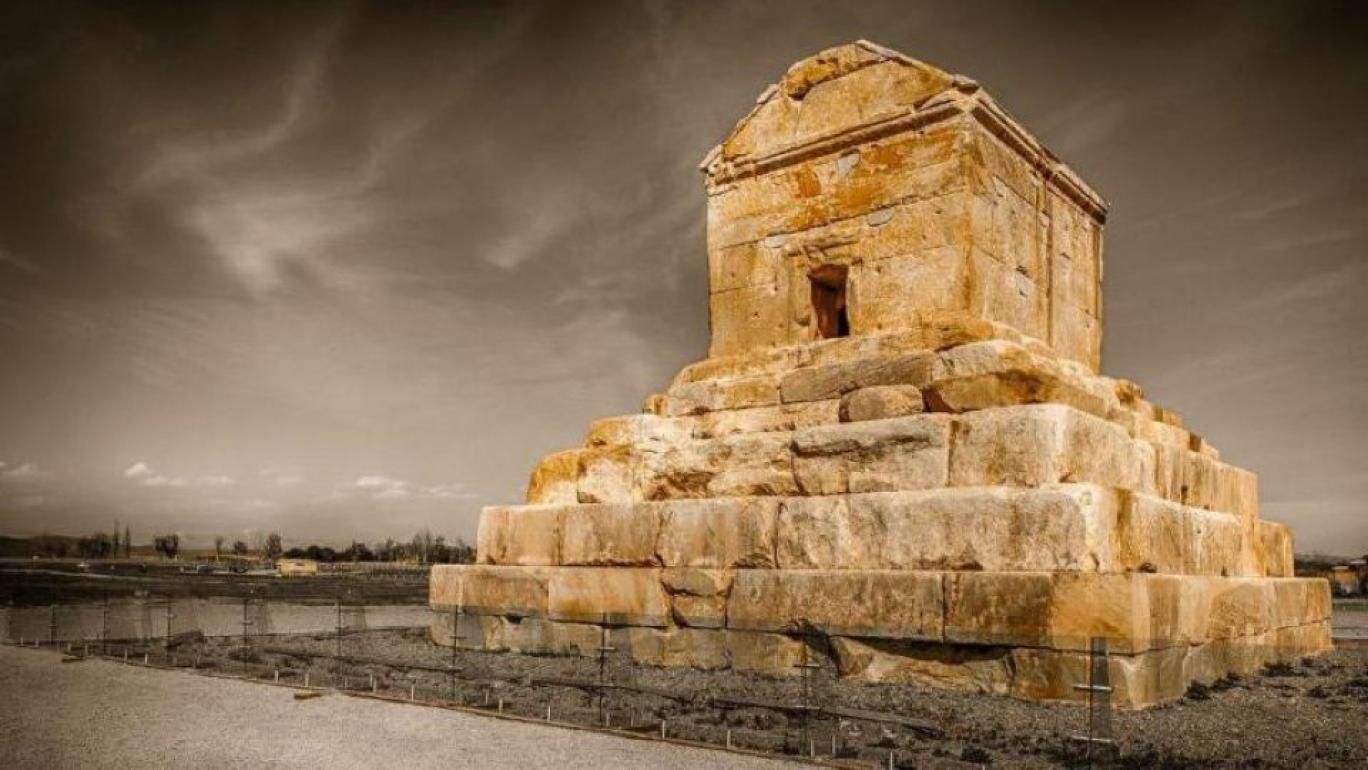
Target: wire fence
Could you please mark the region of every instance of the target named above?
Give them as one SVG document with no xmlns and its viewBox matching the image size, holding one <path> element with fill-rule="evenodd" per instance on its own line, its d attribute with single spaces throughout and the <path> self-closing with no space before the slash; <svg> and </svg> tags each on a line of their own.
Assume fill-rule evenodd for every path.
<svg viewBox="0 0 1368 770">
<path fill-rule="evenodd" d="M 838 676 L 822 638 L 805 639 L 802 656 L 794 666 L 796 688 L 783 698 L 735 697 L 643 685 L 632 676 L 631 656 L 614 639 L 625 632 L 602 619 L 592 666 L 576 677 L 503 674 L 480 658 L 492 654 L 454 646 L 430 649 L 426 660 L 398 659 L 378 654 L 365 639 L 374 631 L 423 630 L 436 623 L 455 630 L 458 644 L 466 624 L 458 611 L 372 605 L 342 592 L 329 604 L 276 602 L 260 597 L 206 600 L 159 596 L 116 597 L 74 605 L 4 609 L 0 614 L 0 637 L 10 644 L 54 648 L 74 656 L 101 657 L 123 663 L 237 677 L 300 688 L 302 693 L 333 691 L 488 712 L 513 718 L 580 726 L 741 751 L 783 755 L 856 767 L 913 767 L 903 739 L 869 741 L 850 725 L 865 724 L 871 733 L 939 738 L 944 730 L 930 720 L 842 706 L 823 687 Z M 1110 711 L 1110 703 L 1100 696 L 1087 714 L 1079 713 L 1075 733 L 1087 737 L 1075 751 L 1081 767 L 1105 767 L 1112 734 L 1099 709 Z M 1105 645 L 1095 651 L 1102 663 L 1088 667 L 1092 677 L 1106 675 Z M 1106 682 L 1091 678 L 1078 684 L 1100 695 Z"/>
<path fill-rule="evenodd" d="M 629 630 L 602 618 L 591 645 L 570 656 L 582 662 L 567 675 L 490 663 L 502 653 L 478 650 L 479 617 L 421 606 L 374 605 L 344 591 L 329 601 L 281 602 L 262 597 L 205 600 L 161 596 L 107 597 L 98 602 L 0 609 L 0 638 L 11 644 L 59 649 L 74 656 L 98 656 L 130 664 L 172 668 L 288 685 L 309 692 L 334 691 L 495 713 L 510 717 L 630 733 L 648 737 L 845 764 L 850 767 L 917 767 L 917 741 L 942 739 L 960 717 L 921 710 L 921 716 L 861 709 L 844 703 L 832 684 L 840 678 L 826 638 L 818 633 L 802 637 L 801 654 L 781 662 L 793 670 L 785 688 L 754 697 L 696 687 L 664 687 L 639 678 L 630 649 Z M 1051 735 L 1060 739 L 1052 757 L 1071 767 L 1107 767 L 1122 761 L 1121 735 L 1113 718 L 1114 668 L 1106 639 L 1089 640 L 1072 688 L 1088 701 L 1086 708 L 1066 710 Z M 406 631 L 407 646 L 374 642 L 385 631 Z"/>
</svg>

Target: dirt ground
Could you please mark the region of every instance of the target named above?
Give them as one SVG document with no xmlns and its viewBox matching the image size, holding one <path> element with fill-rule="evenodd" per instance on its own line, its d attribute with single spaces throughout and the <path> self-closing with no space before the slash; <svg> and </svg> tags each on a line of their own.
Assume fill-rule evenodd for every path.
<svg viewBox="0 0 1368 770">
<path fill-rule="evenodd" d="M 0 766 L 8 770 L 98 768 L 191 768 L 326 767 L 330 770 L 388 768 L 511 770 L 602 770 L 606 768 L 669 768 L 673 770 L 707 770 L 721 766 L 743 770 L 780 770 L 794 765 L 755 757 L 513 721 L 334 694 L 300 701 L 286 688 L 96 661 L 63 664 L 53 651 L 0 647 L 3 692 L 22 692 L 25 697 L 0 698 Z"/>
<path fill-rule="evenodd" d="M 433 645 L 424 629 L 355 632 L 339 640 L 333 635 L 283 635 L 253 639 L 185 639 L 168 652 L 153 646 L 150 660 L 253 676 L 315 686 L 368 690 L 403 698 L 456 701 L 464 705 L 543 718 L 549 705 L 555 720 L 601 725 L 605 711 L 610 726 L 653 733 L 665 719 L 670 736 L 722 745 L 730 732 L 732 745 L 790 756 L 812 752 L 860 767 L 885 767 L 891 753 L 899 768 L 1036 768 L 1086 766 L 1079 743 L 1069 738 L 1086 731 L 1086 709 L 1077 705 L 1031 703 L 1000 696 L 948 691 L 911 685 L 870 685 L 837 680 L 827 668 L 813 672 L 806 701 L 801 680 L 640 666 L 612 657 L 605 661 L 603 711 L 598 702 L 599 660 L 462 651 L 453 660 L 450 648 Z M 1229 679 L 1213 687 L 1194 687 L 1183 700 L 1140 712 L 1114 712 L 1112 724 L 1120 755 L 1108 766 L 1126 768 L 1362 768 L 1368 760 L 1368 647 L 1355 647 L 1250 677 Z M 803 704 L 882 712 L 924 722 L 930 730 L 803 709 Z M 787 704 L 788 709 L 718 704 L 718 697 Z"/>
</svg>

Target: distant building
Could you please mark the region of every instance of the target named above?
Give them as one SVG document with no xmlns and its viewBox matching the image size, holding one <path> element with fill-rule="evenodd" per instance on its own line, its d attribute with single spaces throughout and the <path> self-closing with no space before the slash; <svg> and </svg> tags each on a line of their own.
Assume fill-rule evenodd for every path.
<svg viewBox="0 0 1368 770">
<path fill-rule="evenodd" d="M 277 570 L 279 575 L 283 577 L 311 576 L 319 573 L 319 565 L 316 560 L 300 558 L 284 558 L 277 561 Z"/>
<path fill-rule="evenodd" d="M 1333 566 L 1329 577 L 1334 594 L 1342 596 L 1356 596 L 1364 593 L 1365 585 L 1368 581 L 1368 563 L 1361 559 L 1342 565 Z"/>
</svg>

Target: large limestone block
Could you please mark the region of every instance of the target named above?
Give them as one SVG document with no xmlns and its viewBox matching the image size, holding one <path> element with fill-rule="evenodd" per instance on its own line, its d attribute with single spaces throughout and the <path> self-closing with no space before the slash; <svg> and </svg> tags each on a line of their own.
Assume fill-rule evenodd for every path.
<svg viewBox="0 0 1368 770">
<path fill-rule="evenodd" d="M 672 501 L 659 504 L 662 521 L 658 547 L 659 561 L 666 566 L 717 569 L 744 567 L 749 568 L 766 568 L 775 566 L 775 539 L 779 503 L 776 499 L 753 498 L 719 498 L 713 499 Z"/>
<path fill-rule="evenodd" d="M 1155 457 L 1154 475 L 1157 494 L 1193 507 L 1236 514 L 1251 519 L 1257 518 L 1259 513 L 1257 476 L 1251 472 L 1222 462 L 1187 448 L 1151 442 Z"/>
<path fill-rule="evenodd" d="M 1185 573 L 1197 575 L 1215 575 L 1231 577 L 1258 575 L 1250 545 L 1246 542 L 1246 523 L 1232 514 L 1208 511 L 1196 508 L 1186 508 L 1189 523 L 1188 556 Z"/>
<path fill-rule="evenodd" d="M 957 646 L 922 642 L 905 642 L 898 640 L 859 639 L 833 636 L 831 643 L 840 676 L 860 681 L 883 683 L 913 683 L 952 689 L 1001 694 L 1008 693 L 1011 682 L 1010 652 L 1006 649 Z"/>
<path fill-rule="evenodd" d="M 946 483 L 950 421 L 944 415 L 919 415 L 910 417 L 816 427 L 795 432 L 793 439 L 794 471 L 798 487 L 806 495 L 822 495 L 842 493 L 918 489 L 942 486 Z"/>
<path fill-rule="evenodd" d="M 1000 573 L 959 572 L 947 574 L 945 581 L 944 639 L 948 642 L 987 645 L 1002 645 L 1049 646 L 1051 638 L 1053 579 L 1050 573 Z"/>
<path fill-rule="evenodd" d="M 1031 352 L 1023 345 L 1003 340 L 991 340 L 953 348 L 938 355 L 933 372 L 933 379 L 927 388 L 927 399 L 937 411 L 964 412 L 995 407 L 1042 403 L 1064 404 L 1104 419 L 1120 405 L 1112 389 L 1096 378 L 1081 376 L 1055 360 Z"/>
<path fill-rule="evenodd" d="M 735 434 L 721 438 L 686 442 L 662 453 L 645 456 L 640 475 L 641 494 L 647 499 L 658 500 L 684 498 L 783 495 L 797 493 L 797 487 L 793 477 L 789 435 L 785 433 Z"/>
<path fill-rule="evenodd" d="M 708 380 L 679 384 L 672 386 L 669 396 L 686 404 L 680 408 L 689 413 L 699 413 L 751 408 L 775 405 L 780 402 L 779 381 L 775 376 L 762 374 L 730 379 Z"/>
<path fill-rule="evenodd" d="M 737 572 L 727 607 L 728 629 L 751 631 L 792 632 L 808 629 L 831 635 L 939 640 L 943 626 L 943 604 L 940 572 L 742 570 Z"/>
<path fill-rule="evenodd" d="M 532 473 L 525 498 L 529 504 L 554 504 L 579 502 L 577 484 L 580 473 L 580 462 L 581 450 L 576 449 L 555 453 L 542 459 Z"/>
<path fill-rule="evenodd" d="M 1207 578 L 1202 581 L 1206 588 L 1205 637 L 1209 639 L 1225 639 L 1250 636 L 1263 633 L 1272 628 L 1278 612 L 1277 589 L 1272 581 L 1261 579 L 1229 579 Z"/>
<path fill-rule="evenodd" d="M 670 625 L 670 600 L 660 582 L 658 568 L 561 567 L 549 570 L 547 607 L 549 618 L 557 621 L 657 627 Z"/>
<path fill-rule="evenodd" d="M 1057 483 L 1084 482 L 1144 492 L 1152 487 L 1152 458 L 1120 427 L 1067 406 L 1050 404 L 994 408 L 956 416 L 951 442 L 949 483 L 954 486 L 981 486 L 992 485 L 1037 486 Z"/>
<path fill-rule="evenodd" d="M 491 614 L 515 617 L 546 616 L 548 607 L 548 585 L 555 568 L 487 565 L 435 565 L 431 571 L 430 586 L 430 604 L 435 608 L 449 608 L 458 606 L 472 614 Z"/>
<path fill-rule="evenodd" d="M 653 506 L 642 504 L 613 504 L 609 505 L 580 505 L 566 508 L 562 513 L 561 526 L 560 564 L 587 566 L 652 566 L 657 562 L 656 547 L 660 529 L 659 513 Z"/>
<path fill-rule="evenodd" d="M 592 423 L 586 437 L 585 446 L 591 448 L 645 445 L 666 445 L 687 439 L 690 434 L 691 424 L 686 420 L 658 416 L 653 414 L 635 414 L 601 419 Z"/>
<path fill-rule="evenodd" d="M 567 655 L 588 656 L 597 654 L 601 632 L 599 627 L 585 624 L 559 623 L 536 617 L 519 618 L 487 615 L 463 618 L 461 626 L 464 638 L 460 640 L 460 647 L 493 651 L 540 655 Z M 466 620 L 476 621 L 468 627 Z"/>
<path fill-rule="evenodd" d="M 917 243 L 907 243 L 901 255 L 876 260 L 866 256 L 854 266 L 849 281 L 850 303 L 850 321 L 853 334 L 878 334 L 903 328 L 914 316 L 913 311 L 948 311 L 963 308 L 969 273 L 965 249 L 961 244 L 925 247 Z"/>
<path fill-rule="evenodd" d="M 1117 561 L 1114 571 L 1182 574 L 1191 571 L 1190 542 L 1193 533 L 1188 510 L 1180 504 L 1150 496 L 1122 490 L 1117 492 L 1116 548 L 1115 553 Z"/>
<path fill-rule="evenodd" d="M 781 283 L 740 288 L 726 291 L 715 292 L 710 295 L 710 315 L 712 326 L 711 356 L 726 356 L 758 348 L 776 347 L 790 343 L 790 325 L 787 312 L 787 302 L 780 299 L 787 294 L 787 287 Z"/>
<path fill-rule="evenodd" d="M 919 414 L 925 411 L 923 395 L 920 389 L 911 385 L 887 385 L 863 388 L 851 392 L 842 397 L 839 403 L 839 416 L 841 422 L 859 422 L 909 416 Z"/>
<path fill-rule="evenodd" d="M 726 633 L 727 652 L 733 669 L 740 672 L 759 674 L 774 677 L 790 677 L 799 676 L 799 663 L 820 661 L 821 653 L 813 640 L 771 633 L 729 630 Z"/>
<path fill-rule="evenodd" d="M 824 569 L 983 570 L 991 572 L 1034 570 L 1114 570 L 1112 522 L 1115 517 L 1115 496 L 1107 490 L 1087 485 L 1062 485 L 1045 489 L 1016 489 L 1000 487 L 939 489 L 913 492 L 890 492 L 816 498 L 786 498 L 781 503 L 778 531 L 778 560 L 782 569 Z"/>
<path fill-rule="evenodd" d="M 1314 624 L 1330 620 L 1332 611 L 1331 598 L 1328 581 L 1318 578 L 1288 578 L 1269 581 L 1273 584 L 1276 600 L 1275 613 L 1271 625 L 1274 629 Z"/>
<path fill-rule="evenodd" d="M 854 166 L 834 155 L 803 162 L 768 174 L 740 179 L 709 196 L 707 246 L 709 254 L 742 244 L 813 229 L 854 217 L 863 217 L 892 205 L 945 198 L 968 189 L 969 179 L 960 160 L 964 153 L 963 142 L 971 124 L 962 121 L 945 123 L 922 134 L 895 136 L 863 147 Z"/>
<path fill-rule="evenodd" d="M 575 511 L 580 506 L 546 505 L 487 507 L 481 513 L 477 538 L 477 557 L 480 564 L 511 565 L 554 565 L 560 563 L 561 518 L 564 511 Z"/>
<path fill-rule="evenodd" d="M 1186 661 L 1189 654 L 1188 648 L 1176 647 L 1131 655 L 1115 654 L 1108 656 L 1108 674 L 1112 688 L 1111 703 L 1121 709 L 1135 709 L 1183 696 L 1188 684 Z M 1086 653 L 1041 649 L 1019 648 L 1012 651 L 1012 663 L 1015 674 L 1011 687 L 1011 695 L 1032 700 L 1077 701 L 1086 700 L 1087 694 L 1076 687 L 1089 683 L 1089 657 Z"/>
<path fill-rule="evenodd" d="M 647 665 L 669 667 L 685 666 L 702 670 L 714 670 L 727 668 L 730 664 L 725 630 L 686 628 L 655 629 L 651 628 L 628 628 L 627 633 L 629 651 L 634 661 Z"/>
<path fill-rule="evenodd" d="M 860 359 L 797 369 L 783 376 L 780 386 L 782 399 L 786 403 L 836 399 L 848 392 L 862 388 L 881 385 L 910 385 L 920 387 L 929 381 L 934 358 L 929 352 L 913 353 Z"/>
<path fill-rule="evenodd" d="M 1285 524 L 1260 519 L 1257 523 L 1257 534 L 1261 574 L 1268 577 L 1292 577 L 1294 573 L 1293 566 L 1293 543 L 1291 531 Z"/>
<path fill-rule="evenodd" d="M 1102 636 L 1111 640 L 1111 648 L 1119 652 L 1130 653 L 1175 646 L 1178 641 L 1155 638 L 1151 620 L 1150 574 L 1058 573 L 1052 576 L 1053 588 L 1051 596 L 1049 647 L 1060 650 L 1087 651 L 1092 637 Z"/>
<path fill-rule="evenodd" d="M 839 421 L 839 403 L 836 399 L 706 413 L 697 417 L 694 429 L 694 437 L 702 439 L 719 437 L 741 433 L 787 432 L 824 424 L 832 424 Z"/>
<path fill-rule="evenodd" d="M 600 503 L 629 503 L 642 499 L 636 476 L 636 469 L 640 464 L 640 455 L 635 447 L 619 445 L 585 449 L 580 452 L 580 474 L 577 485 L 578 502 L 587 504 Z"/>
</svg>

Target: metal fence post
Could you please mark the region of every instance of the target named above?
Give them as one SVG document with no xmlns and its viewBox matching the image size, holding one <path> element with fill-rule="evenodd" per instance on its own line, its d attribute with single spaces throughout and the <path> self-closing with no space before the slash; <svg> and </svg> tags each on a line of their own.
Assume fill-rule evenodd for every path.
<svg viewBox="0 0 1368 770">
<path fill-rule="evenodd" d="M 1094 768 L 1094 759 L 1110 757 L 1115 748 L 1111 724 L 1111 695 L 1113 691 L 1109 678 L 1109 657 L 1107 641 L 1105 637 L 1094 637 L 1090 639 L 1088 657 L 1088 680 L 1086 684 L 1075 684 L 1073 689 L 1087 693 L 1088 702 L 1087 730 L 1086 734 L 1071 736 L 1072 740 L 1083 743 L 1088 768 Z"/>
</svg>

